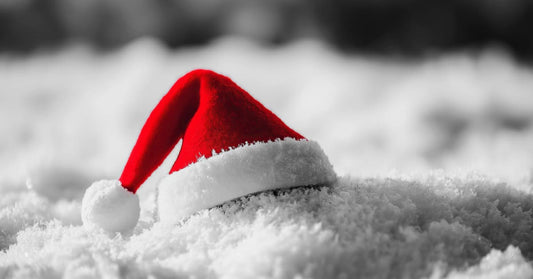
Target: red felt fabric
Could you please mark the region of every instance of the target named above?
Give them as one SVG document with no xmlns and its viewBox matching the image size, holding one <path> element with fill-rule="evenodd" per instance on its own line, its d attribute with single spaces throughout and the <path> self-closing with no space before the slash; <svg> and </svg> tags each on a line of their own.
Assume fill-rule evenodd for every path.
<svg viewBox="0 0 533 279">
<path fill-rule="evenodd" d="M 177 81 L 154 109 L 148 118 L 131 153 L 127 163 L 119 180 L 125 188 L 134 193 L 151 174 L 163 161 L 179 141 L 183 139 L 179 155 L 169 173 L 177 171 L 195 162 L 201 157 L 210 158 L 214 149 L 216 153 L 247 143 L 260 142 L 285 138 L 304 139 L 301 135 L 290 128 L 275 115 L 245 91 L 228 78 L 208 70 L 195 70 L 185 75 Z"/>
</svg>

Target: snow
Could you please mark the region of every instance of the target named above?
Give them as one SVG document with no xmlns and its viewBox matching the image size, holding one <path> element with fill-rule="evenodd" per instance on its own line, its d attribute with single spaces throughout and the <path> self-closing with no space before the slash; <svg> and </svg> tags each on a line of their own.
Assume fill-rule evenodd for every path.
<svg viewBox="0 0 533 279">
<path fill-rule="evenodd" d="M 313 141 L 286 138 L 268 142 L 246 143 L 230 150 L 226 150 L 207 159 L 201 158 L 195 163 L 162 179 L 158 188 L 158 211 L 161 222 L 176 223 L 201 209 L 206 209 L 243 196 L 268 190 L 279 189 L 301 186 L 329 185 L 336 181 L 336 175 L 326 155 L 317 143 Z"/>
<path fill-rule="evenodd" d="M 317 278 L 328 278 L 343 275 L 381 278 L 392 277 L 418 277 L 433 271 L 434 267 L 451 269 L 455 277 L 463 269 L 483 258 L 478 268 L 486 273 L 518 268 L 530 276 L 531 272 L 517 248 L 509 248 L 502 259 L 490 251 L 493 246 L 504 249 L 513 243 L 531 251 L 532 241 L 530 231 L 532 199 L 505 185 L 494 184 L 481 178 L 453 179 L 435 173 L 429 178 L 414 182 L 410 179 L 341 179 L 335 187 L 306 188 L 249 196 L 210 210 L 204 210 L 177 225 L 143 223 L 130 237 L 112 236 L 96 231 L 88 232 L 83 227 L 65 225 L 58 221 L 50 221 L 29 227 L 18 234 L 16 244 L 10 247 L 2 257 L 4 275 L 29 274 L 33 277 L 44 277 L 48 274 L 64 274 L 72 278 L 87 273 L 91 277 L 113 276 L 119 274 L 123 277 L 143 277 L 195 276 L 205 278 L 242 278 L 259 277 L 292 278 L 298 276 Z M 475 267 L 465 270 L 466 274 L 471 274 Z M 486 267 L 486 262 L 493 263 L 494 267 Z M 507 208 L 500 212 L 498 206 Z"/>
<path fill-rule="evenodd" d="M 489 279 L 496 278 L 516 278 L 525 279 L 530 278 L 533 273 L 533 267 L 526 261 L 525 261 L 521 255 L 520 250 L 515 247 L 511 246 L 504 251 L 493 250 L 477 265 L 469 268 L 464 272 L 451 272 L 447 278 L 450 279 L 460 279 L 464 278 L 466 279 L 485 278 Z"/>
<path fill-rule="evenodd" d="M 94 183 L 86 190 L 82 200 L 81 213 L 83 224 L 88 230 L 101 229 L 109 233 L 118 233 L 127 234 L 136 226 L 139 218 L 140 210 L 139 200 L 138 196 L 126 190 L 118 180 L 101 180 Z"/>
<path fill-rule="evenodd" d="M 342 54 L 316 41 L 301 41 L 276 49 L 229 37 L 200 48 L 168 49 L 152 39 L 140 40 L 112 53 L 102 53 L 79 44 L 59 50 L 39 52 L 26 57 L 0 54 L 0 142 L 0 278 L 170 278 L 261 278 L 333 278 L 337 277 L 394 278 L 457 278 L 477 276 L 503 278 L 512 273 L 532 278 L 533 184 L 533 70 L 517 63 L 502 50 L 492 49 L 477 53 L 460 52 L 418 61 L 406 61 Z M 141 208 L 139 222 L 130 234 L 111 235 L 81 226 L 81 199 L 88 185 L 102 179 L 117 179 L 147 115 L 176 79 L 194 68 L 208 68 L 229 76 L 298 132 L 319 143 L 340 177 L 334 186 L 257 194 L 210 210 L 203 210 L 174 226 L 157 221 L 156 185 L 164 178 L 177 154 L 177 149 L 138 192 Z"/>
</svg>

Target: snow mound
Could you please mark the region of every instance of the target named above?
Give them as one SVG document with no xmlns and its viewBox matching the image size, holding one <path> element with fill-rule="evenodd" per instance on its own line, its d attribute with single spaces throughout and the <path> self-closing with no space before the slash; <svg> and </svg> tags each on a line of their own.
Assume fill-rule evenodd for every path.
<svg viewBox="0 0 533 279">
<path fill-rule="evenodd" d="M 518 270 L 527 276 L 533 276 L 528 260 L 533 259 L 532 216 L 533 196 L 514 189 L 508 185 L 477 177 L 467 179 L 448 177 L 437 173 L 424 178 L 377 178 L 367 179 L 341 178 L 333 187 L 300 188 L 272 191 L 246 197 L 195 214 L 175 226 L 144 219 L 130 237 L 85 231 L 83 227 L 65 225 L 57 221 L 50 221 L 22 230 L 16 237 L 16 242 L 0 254 L 0 277 L 15 278 L 21 274 L 36 278 L 65 276 L 159 278 L 175 277 L 198 278 L 292 278 L 296 277 L 313 278 L 361 277 L 368 278 L 407 278 L 458 276 L 464 272 L 471 274 L 476 269 L 486 273 L 506 269 Z M 494 259 L 499 251 L 508 251 Z"/>
<path fill-rule="evenodd" d="M 504 252 L 497 250 L 492 250 L 488 255 L 484 257 L 478 265 L 469 268 L 462 272 L 454 271 L 450 273 L 447 279 L 496 279 L 504 279 L 508 278 L 523 279 L 533 278 L 533 266 L 528 263 L 522 256 L 519 249 L 513 246 L 509 246 Z"/>
<path fill-rule="evenodd" d="M 81 214 L 82 220 L 85 227 L 90 230 L 101 228 L 108 232 L 113 233 L 117 232 L 122 233 L 129 233 L 137 224 L 140 213 L 139 197 L 125 189 L 118 180 L 102 180 L 94 183 L 87 189 L 82 201 Z"/>
</svg>

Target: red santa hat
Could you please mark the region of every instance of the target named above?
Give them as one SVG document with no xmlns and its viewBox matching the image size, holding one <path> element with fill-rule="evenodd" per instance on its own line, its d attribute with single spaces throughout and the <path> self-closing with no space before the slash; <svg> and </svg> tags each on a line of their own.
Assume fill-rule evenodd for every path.
<svg viewBox="0 0 533 279">
<path fill-rule="evenodd" d="M 336 176 L 327 157 L 316 142 L 308 140 L 285 124 L 280 119 L 227 77 L 208 70 L 195 70 L 180 78 L 162 99 L 149 116 L 130 155 L 119 181 L 101 183 L 109 186 L 91 186 L 86 192 L 82 208 L 82 218 L 87 226 L 96 226 L 113 231 L 123 231 L 127 229 L 106 218 L 106 213 L 112 214 L 114 221 L 118 211 L 124 210 L 129 227 L 135 226 L 139 214 L 129 212 L 138 210 L 138 199 L 134 194 L 143 183 L 162 162 L 181 139 L 182 143 L 178 157 L 168 175 L 159 183 L 158 208 L 160 221 L 174 223 L 200 210 L 209 208 L 246 195 L 269 190 L 293 187 L 330 184 L 335 181 Z M 131 202 L 121 201 L 122 197 L 132 200 L 126 196 L 135 196 Z M 126 209 L 120 208 L 117 203 L 126 204 Z M 106 192 L 106 197 L 99 197 L 102 192 Z M 108 196 L 120 197 L 113 201 Z M 107 212 L 110 207 L 115 212 Z M 109 188 L 122 188 L 115 191 Z"/>
</svg>

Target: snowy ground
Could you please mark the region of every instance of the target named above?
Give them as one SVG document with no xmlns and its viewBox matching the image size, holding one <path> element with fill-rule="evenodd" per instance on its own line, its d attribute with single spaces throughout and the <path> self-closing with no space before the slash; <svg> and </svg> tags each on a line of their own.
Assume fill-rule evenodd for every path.
<svg viewBox="0 0 533 279">
<path fill-rule="evenodd" d="M 148 278 L 262 278 L 350 278 L 357 276 L 372 278 L 430 277 L 435 278 L 508 277 L 533 278 L 533 70 L 520 65 L 502 51 L 490 50 L 479 53 L 458 53 L 421 61 L 391 61 L 378 57 L 344 56 L 317 42 L 305 41 L 274 49 L 235 39 L 224 39 L 205 47 L 170 50 L 152 40 L 140 40 L 112 53 L 101 53 L 80 45 L 23 57 L 0 55 L 0 242 L 0 278 Z M 80 200 L 85 188 L 98 179 L 118 178 L 146 116 L 176 79 L 194 68 L 209 68 L 231 77 L 296 130 L 321 144 L 341 178 L 333 188 L 301 190 L 255 196 L 192 216 L 180 225 L 169 227 L 155 221 L 155 186 L 171 166 L 171 159 L 140 189 L 142 218 L 132 235 L 110 236 L 97 232 L 87 232 L 80 224 Z"/>
</svg>

